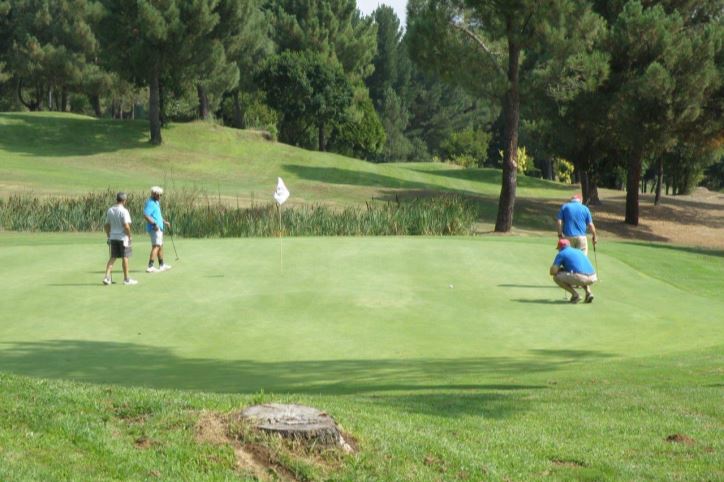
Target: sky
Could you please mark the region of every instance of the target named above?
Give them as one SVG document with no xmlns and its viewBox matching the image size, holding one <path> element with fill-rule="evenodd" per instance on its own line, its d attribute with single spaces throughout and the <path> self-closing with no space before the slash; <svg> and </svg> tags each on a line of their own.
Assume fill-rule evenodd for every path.
<svg viewBox="0 0 724 482">
<path fill-rule="evenodd" d="M 406 8 L 407 0 L 357 0 L 357 4 L 358 8 L 363 14 L 368 15 L 372 13 L 379 5 L 383 4 L 392 7 L 395 11 L 400 21 L 401 26 L 404 27 L 406 23 Z"/>
</svg>

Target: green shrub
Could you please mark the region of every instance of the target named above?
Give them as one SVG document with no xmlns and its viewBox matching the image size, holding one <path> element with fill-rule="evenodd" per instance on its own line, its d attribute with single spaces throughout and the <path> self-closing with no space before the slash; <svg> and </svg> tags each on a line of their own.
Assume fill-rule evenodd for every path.
<svg viewBox="0 0 724 482">
<path fill-rule="evenodd" d="M 490 134 L 481 130 L 474 130 L 469 128 L 459 132 L 453 132 L 446 140 L 442 142 L 440 147 L 443 158 L 450 161 L 467 167 L 471 167 L 482 164 L 486 158 L 488 146 L 490 139 Z"/>
<path fill-rule="evenodd" d="M 560 182 L 571 184 L 573 182 L 574 168 L 573 163 L 566 160 L 562 158 L 554 158 L 555 166 L 555 175 L 556 179 Z"/>
</svg>

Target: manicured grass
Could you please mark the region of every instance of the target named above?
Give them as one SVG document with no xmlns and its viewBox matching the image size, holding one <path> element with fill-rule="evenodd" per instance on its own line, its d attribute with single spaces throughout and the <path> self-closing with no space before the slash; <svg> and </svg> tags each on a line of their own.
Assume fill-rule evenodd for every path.
<svg viewBox="0 0 724 482">
<path fill-rule="evenodd" d="M 148 245 L 137 240 L 131 266 L 141 283 L 134 287 L 100 285 L 106 253 L 101 234 L 29 235 L 0 232 L 0 294 L 0 391 L 0 479 L 141 479 L 157 476 L 167 480 L 224 479 L 236 474 L 232 448 L 197 443 L 193 430 L 202 410 L 227 412 L 258 401 L 306 402 L 329 412 L 358 439 L 360 451 L 329 470 L 304 460 L 294 469 L 300 478 L 358 480 L 539 479 L 641 480 L 662 479 L 713 480 L 724 478 L 721 435 L 724 419 L 721 410 L 724 335 L 723 254 L 625 243 L 602 243 L 597 254 L 601 279 L 593 305 L 568 305 L 546 272 L 555 252 L 551 239 L 501 237 L 447 238 L 284 238 L 282 271 L 279 239 L 176 240 L 181 260 L 175 264 L 169 245 L 165 256 L 175 269 L 157 276 L 141 273 Z M 692 438 L 691 444 L 665 441 L 676 433 Z"/>
</svg>

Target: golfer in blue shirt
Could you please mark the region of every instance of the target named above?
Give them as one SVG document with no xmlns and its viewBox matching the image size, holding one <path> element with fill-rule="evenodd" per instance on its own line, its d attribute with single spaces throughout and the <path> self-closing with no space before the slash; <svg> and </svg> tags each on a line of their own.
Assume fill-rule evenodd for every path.
<svg viewBox="0 0 724 482">
<path fill-rule="evenodd" d="M 146 272 L 153 272 L 170 270 L 172 266 L 164 264 L 163 255 L 163 235 L 165 226 L 171 227 L 169 222 L 164 220 L 161 212 L 160 199 L 163 194 L 163 188 L 154 185 L 151 189 L 151 195 L 144 205 L 143 215 L 147 222 L 146 229 L 150 236 L 152 247 Z M 158 259 L 159 266 L 157 270 L 154 266 L 154 258 Z"/>
<path fill-rule="evenodd" d="M 589 286 L 598 281 L 594 268 L 588 259 L 581 250 L 571 247 L 570 242 L 566 239 L 559 239 L 556 247 L 559 251 L 550 268 L 550 272 L 556 284 L 571 294 L 570 303 L 579 303 L 580 297 L 575 287 L 583 287 L 585 291 L 585 303 L 591 303 L 594 297 Z"/>
<path fill-rule="evenodd" d="M 587 257 L 588 251 L 588 247 L 586 234 L 587 228 L 591 229 L 594 248 L 597 241 L 597 236 L 595 226 L 592 221 L 592 217 L 589 208 L 583 204 L 580 195 L 576 194 L 566 203 L 561 207 L 557 215 L 557 229 L 559 239 L 566 238 L 571 244 L 575 248 L 582 250 Z"/>
</svg>

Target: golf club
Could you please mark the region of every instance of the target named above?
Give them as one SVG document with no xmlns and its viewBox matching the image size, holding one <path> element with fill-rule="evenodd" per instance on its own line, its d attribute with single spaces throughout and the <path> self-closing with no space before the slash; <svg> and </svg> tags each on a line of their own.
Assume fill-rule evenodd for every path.
<svg viewBox="0 0 724 482">
<path fill-rule="evenodd" d="M 109 256 L 109 261 L 112 255 L 111 243 L 109 239 L 107 241 Z M 109 277 L 111 284 L 113 283 L 112 278 L 112 269 Z"/>
<path fill-rule="evenodd" d="M 600 281 L 600 274 L 598 266 L 597 260 L 596 243 L 594 242 L 593 241 L 594 259 L 596 271 L 596 274 L 599 281 Z"/>
<path fill-rule="evenodd" d="M 178 261 L 179 259 L 179 257 L 176 248 L 173 236 L 173 228 L 169 229 L 169 235 L 171 240 L 175 255 L 175 260 Z"/>
</svg>

